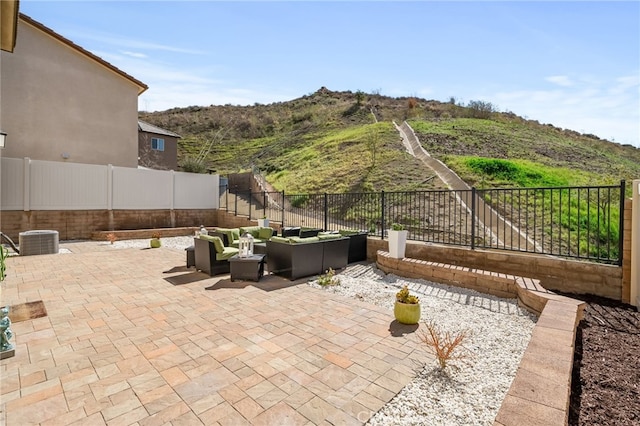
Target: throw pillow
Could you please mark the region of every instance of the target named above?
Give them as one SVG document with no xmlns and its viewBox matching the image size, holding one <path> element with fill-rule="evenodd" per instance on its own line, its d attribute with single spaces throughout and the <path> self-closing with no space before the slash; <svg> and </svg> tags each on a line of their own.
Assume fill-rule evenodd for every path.
<svg viewBox="0 0 640 426">
<path fill-rule="evenodd" d="M 272 237 L 273 233 L 273 229 L 269 227 L 267 228 L 260 228 L 258 232 L 258 238 L 262 240 L 266 240 Z"/>
</svg>

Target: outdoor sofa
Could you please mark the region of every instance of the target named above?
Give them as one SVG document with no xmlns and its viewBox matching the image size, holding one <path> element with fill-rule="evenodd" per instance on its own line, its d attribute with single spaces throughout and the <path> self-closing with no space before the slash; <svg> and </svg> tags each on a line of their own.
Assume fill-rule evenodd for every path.
<svg viewBox="0 0 640 426">
<path fill-rule="evenodd" d="M 246 233 L 250 234 L 254 240 L 254 244 L 263 243 L 270 239 L 276 232 L 273 228 L 269 227 L 251 226 L 235 228 L 215 228 L 208 233 L 211 235 L 218 236 L 223 239 L 223 244 L 227 247 L 232 247 L 239 248 L 239 239 Z"/>
<path fill-rule="evenodd" d="M 348 237 L 350 241 L 349 246 L 348 263 L 363 261 L 367 260 L 367 241 L 368 233 L 367 231 L 349 230 L 340 230 L 338 233 L 344 237 Z"/>
<path fill-rule="evenodd" d="M 327 234 L 319 233 L 317 237 L 272 237 L 266 244 L 267 264 L 269 272 L 293 280 L 307 276 L 323 274 L 330 268 L 339 269 L 346 267 L 348 262 L 349 246 L 349 239 L 338 234 Z"/>
</svg>

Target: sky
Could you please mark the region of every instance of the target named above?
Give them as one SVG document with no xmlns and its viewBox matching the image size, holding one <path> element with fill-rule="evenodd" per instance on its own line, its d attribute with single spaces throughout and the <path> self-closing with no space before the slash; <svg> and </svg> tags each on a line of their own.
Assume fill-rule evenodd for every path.
<svg viewBox="0 0 640 426">
<path fill-rule="evenodd" d="M 325 87 L 333 91 L 360 91 L 395 97 L 416 97 L 447 102 L 452 98 L 463 104 L 476 100 L 492 103 L 499 111 L 509 111 L 526 118 L 610 140 L 640 147 L 640 1 L 470 1 L 282 1 L 53 1 L 20 0 L 20 11 L 148 85 L 149 89 L 138 98 L 140 111 L 157 111 L 188 106 L 269 104 L 299 98 Z"/>
</svg>

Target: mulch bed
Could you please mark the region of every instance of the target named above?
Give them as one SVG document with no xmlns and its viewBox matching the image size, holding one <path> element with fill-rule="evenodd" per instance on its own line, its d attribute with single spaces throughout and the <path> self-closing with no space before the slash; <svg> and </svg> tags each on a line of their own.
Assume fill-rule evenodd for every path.
<svg viewBox="0 0 640 426">
<path fill-rule="evenodd" d="M 635 307 L 606 299 L 589 296 L 579 298 L 587 302 L 584 318 L 579 325 L 576 339 L 569 418 L 569 425 L 640 425 L 640 314 Z"/>
</svg>

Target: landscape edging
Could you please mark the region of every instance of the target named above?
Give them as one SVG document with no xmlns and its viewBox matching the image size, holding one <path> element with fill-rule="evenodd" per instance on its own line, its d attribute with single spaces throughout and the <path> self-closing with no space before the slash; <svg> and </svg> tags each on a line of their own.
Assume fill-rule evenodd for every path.
<svg viewBox="0 0 640 426">
<path fill-rule="evenodd" d="M 517 298 L 520 305 L 538 316 L 538 320 L 512 383 L 494 421 L 494 425 L 568 425 L 568 420 L 574 349 L 577 326 L 583 316 L 585 302 L 555 294 L 547 290 L 535 279 L 410 258 L 394 259 L 386 251 L 378 250 L 376 254 L 377 267 L 386 273 L 393 273 L 399 276 L 421 279 L 467 288 L 505 298 Z"/>
</svg>

